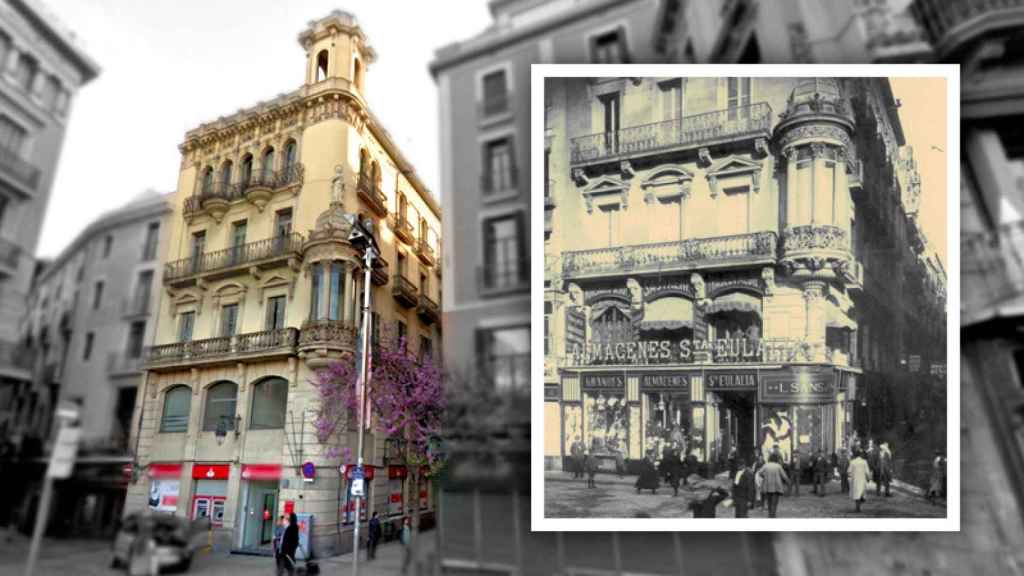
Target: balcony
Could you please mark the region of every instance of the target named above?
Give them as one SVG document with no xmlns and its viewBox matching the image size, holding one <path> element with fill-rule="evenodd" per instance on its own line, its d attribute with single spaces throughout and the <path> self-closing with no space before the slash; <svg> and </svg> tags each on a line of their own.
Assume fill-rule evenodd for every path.
<svg viewBox="0 0 1024 576">
<path fill-rule="evenodd" d="M 358 179 L 357 188 L 357 193 L 360 199 L 379 217 L 387 217 L 388 213 L 387 202 L 386 197 L 376 183 L 372 182 L 366 174 L 360 174 Z"/>
<path fill-rule="evenodd" d="M 786 228 L 783 237 L 783 257 L 788 260 L 819 259 L 839 261 L 847 260 L 851 257 L 848 233 L 843 229 L 835 226 L 823 225 L 819 226 L 809 225 L 803 225 Z"/>
<path fill-rule="evenodd" d="M 1024 293 L 1024 225 L 1024 221 L 1001 225 L 996 234 L 961 235 L 960 247 L 961 255 L 961 327 L 1000 315 L 1002 308 L 1017 301 Z"/>
<path fill-rule="evenodd" d="M 374 260 L 374 264 L 371 273 L 371 282 L 377 286 L 383 286 L 387 284 L 389 275 L 388 271 L 389 269 L 389 263 L 382 257 L 378 257 Z"/>
<path fill-rule="evenodd" d="M 324 368 L 331 362 L 339 359 L 345 354 L 355 353 L 358 329 L 350 323 L 339 320 L 322 320 L 310 320 L 304 324 L 299 335 L 299 352 L 311 369 L 319 369 Z"/>
<path fill-rule="evenodd" d="M 35 363 L 36 353 L 33 349 L 27 348 L 19 343 L 2 340 L 0 340 L 0 374 L 6 375 L 24 380 L 29 380 Z"/>
<path fill-rule="evenodd" d="M 41 172 L 39 168 L 21 158 L 17 153 L 5 148 L 0 148 L 0 174 L 5 179 L 11 182 L 15 188 L 25 196 L 31 196 L 35 191 L 38 185 Z"/>
<path fill-rule="evenodd" d="M 408 220 L 405 215 L 399 214 L 392 214 L 389 218 L 389 225 L 399 239 L 412 247 L 416 240 L 413 226 Z"/>
<path fill-rule="evenodd" d="M 745 234 L 620 247 L 567 252 L 563 254 L 562 274 L 565 279 L 631 274 L 647 272 L 654 273 L 669 272 L 703 268 L 722 268 L 742 265 L 771 264 L 777 260 L 777 235 L 772 230 Z"/>
<path fill-rule="evenodd" d="M 863 291 L 864 287 L 864 269 L 862 264 L 855 259 L 851 259 L 846 267 L 842 269 L 842 276 L 847 289 L 851 290 Z"/>
<path fill-rule="evenodd" d="M 20 246 L 10 241 L 0 237 L 0 278 L 10 277 L 17 274 L 22 250 Z"/>
<path fill-rule="evenodd" d="M 615 132 L 604 132 L 573 138 L 570 143 L 571 165 L 583 165 L 612 162 L 617 160 L 650 155 L 657 153 L 711 146 L 734 141 L 771 137 L 772 112 L 767 102 L 759 102 L 754 104 L 621 129 Z"/>
<path fill-rule="evenodd" d="M 424 294 L 420 294 L 417 309 L 417 313 L 424 323 L 429 325 L 437 322 L 440 318 L 440 308 L 438 304 L 430 298 Z"/>
<path fill-rule="evenodd" d="M 145 354 L 145 364 L 148 369 L 156 371 L 178 369 L 188 366 L 239 362 L 249 359 L 295 355 L 298 338 L 298 332 L 294 327 L 263 331 L 148 347 Z"/>
<path fill-rule="evenodd" d="M 393 278 L 393 282 L 392 295 L 403 307 L 410 308 L 418 305 L 417 299 L 418 291 L 415 285 L 400 273 L 396 273 Z"/>
<path fill-rule="evenodd" d="M 144 368 L 145 363 L 142 355 L 134 357 L 127 353 L 123 352 L 113 352 L 108 355 L 107 370 L 108 375 L 113 377 L 126 376 L 131 376 L 140 374 Z"/>
<path fill-rule="evenodd" d="M 433 248 L 426 240 L 421 238 L 416 244 L 416 254 L 424 265 L 430 266 L 434 266 L 436 263 L 435 253 Z"/>
<path fill-rule="evenodd" d="M 925 31 L 932 43 L 936 53 L 941 59 L 970 41 L 994 30 L 1021 26 L 1024 21 L 1024 0 L 915 0 L 910 7 L 910 12 Z"/>
<path fill-rule="evenodd" d="M 504 294 L 524 292 L 529 291 L 529 281 L 530 275 L 528 258 L 512 259 L 499 262 L 491 263 L 478 267 L 478 290 L 482 296 L 495 296 Z"/>
<path fill-rule="evenodd" d="M 244 198 L 239 184 L 224 182 L 217 182 L 187 198 L 183 207 L 183 215 L 190 218 L 207 213 L 219 223 L 227 211 L 231 203 Z"/>
<path fill-rule="evenodd" d="M 144 294 L 141 296 L 134 296 L 127 298 L 122 301 L 121 310 L 122 316 L 126 319 L 147 316 L 150 314 L 150 294 Z"/>
<path fill-rule="evenodd" d="M 267 269 L 287 264 L 290 259 L 300 257 L 303 240 L 301 234 L 293 233 L 285 236 L 278 236 L 217 251 L 205 253 L 200 258 L 187 258 L 171 262 L 165 265 L 163 280 L 165 284 L 174 287 L 184 287 L 194 284 L 198 278 L 212 280 L 249 272 L 251 268 Z"/>
</svg>

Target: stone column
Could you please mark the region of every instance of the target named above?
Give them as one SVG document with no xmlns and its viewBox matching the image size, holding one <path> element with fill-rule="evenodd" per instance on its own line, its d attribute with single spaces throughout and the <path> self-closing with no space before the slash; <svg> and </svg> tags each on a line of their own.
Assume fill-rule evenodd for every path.
<svg viewBox="0 0 1024 576">
<path fill-rule="evenodd" d="M 826 324 L 824 295 L 825 283 L 821 281 L 810 281 L 803 284 L 803 294 L 806 305 L 806 318 L 805 339 L 811 346 L 814 361 L 825 361 L 825 330 Z"/>
<path fill-rule="evenodd" d="M 797 225 L 799 212 L 799 193 L 797 181 L 797 149 L 794 145 L 783 150 L 783 154 L 787 163 L 787 173 L 785 193 L 787 202 L 786 213 L 786 227 L 791 227 Z"/>
<path fill-rule="evenodd" d="M 818 143 L 813 143 L 810 145 L 811 157 L 811 191 L 810 200 L 811 204 L 810 217 L 810 225 L 823 224 L 817 217 L 817 211 L 823 204 L 826 199 L 823 193 L 821 197 L 819 194 L 824 192 L 817 184 L 817 175 L 821 173 L 824 169 L 825 155 L 827 148 L 824 144 Z"/>
<path fill-rule="evenodd" d="M 355 320 L 355 312 L 358 308 L 357 304 L 359 295 L 357 288 L 358 283 L 353 278 L 353 273 L 354 267 L 346 262 L 344 276 L 344 294 L 346 294 L 342 311 L 342 319 L 345 324 L 354 324 Z"/>
</svg>

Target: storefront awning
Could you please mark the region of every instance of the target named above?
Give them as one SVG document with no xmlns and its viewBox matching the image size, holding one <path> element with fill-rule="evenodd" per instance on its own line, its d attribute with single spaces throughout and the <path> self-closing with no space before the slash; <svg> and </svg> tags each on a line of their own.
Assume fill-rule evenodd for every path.
<svg viewBox="0 0 1024 576">
<path fill-rule="evenodd" d="M 148 474 L 151 479 L 175 479 L 180 478 L 182 466 L 180 463 L 153 463 L 148 466 Z"/>
<path fill-rule="evenodd" d="M 251 464 L 247 465 L 243 465 L 241 477 L 246 480 L 280 480 L 282 472 L 282 466 L 279 464 Z"/>
<path fill-rule="evenodd" d="M 705 309 L 705 314 L 710 314 L 728 312 L 744 312 L 753 313 L 760 316 L 762 307 L 760 299 L 755 296 L 742 292 L 731 292 L 717 297 Z"/>
<path fill-rule="evenodd" d="M 643 317 L 639 324 L 640 330 L 673 330 L 681 328 L 693 328 L 693 305 L 691 301 L 680 297 L 665 297 L 645 304 Z"/>
</svg>

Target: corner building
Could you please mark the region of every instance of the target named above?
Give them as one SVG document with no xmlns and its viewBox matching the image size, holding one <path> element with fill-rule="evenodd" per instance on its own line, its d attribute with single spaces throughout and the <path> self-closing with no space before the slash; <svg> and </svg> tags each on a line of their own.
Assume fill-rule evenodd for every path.
<svg viewBox="0 0 1024 576">
<path fill-rule="evenodd" d="M 865 385 L 895 384 L 895 368 L 915 354 L 926 365 L 944 362 L 944 323 L 913 319 L 944 318 L 944 277 L 916 221 L 920 200 L 920 179 L 903 136 L 888 79 L 661 78 L 657 79 L 548 79 L 547 92 L 546 280 L 545 455 L 549 466 L 560 467 L 577 438 L 613 470 L 617 451 L 633 462 L 652 451 L 660 456 L 662 439 L 677 428 L 687 437 L 687 451 L 714 469 L 734 446 L 744 459 L 778 446 L 787 461 L 796 449 L 805 455 L 849 445 L 852 434 L 868 432 Z M 912 281 L 929 288 L 905 292 Z"/>
<path fill-rule="evenodd" d="M 382 258 L 372 272 L 373 344 L 389 347 L 402 337 L 416 354 L 434 356 L 440 335 L 438 244 L 440 208 L 366 104 L 365 85 L 375 54 L 352 14 L 337 11 L 313 23 L 298 38 L 306 54 L 306 81 L 298 90 L 189 131 L 181 147 L 182 163 L 171 220 L 155 342 L 147 351 L 146 376 L 136 409 L 138 481 L 129 488 L 128 510 L 154 508 L 193 518 L 210 517 L 219 543 L 236 550 L 270 551 L 274 518 L 291 510 L 300 515 L 314 555 L 321 556 L 350 550 L 355 507 L 337 457 L 328 458 L 328 446 L 355 451 L 356 429 L 342 431 L 326 445 L 318 442 L 314 427 L 320 399 L 311 381 L 317 371 L 345 353 L 354 353 L 364 275 L 360 255 L 348 242 L 351 215 L 372 219 Z M 408 473 L 386 456 L 394 441 L 369 434 L 366 445 L 369 512 L 378 511 L 386 521 L 408 513 L 417 505 L 430 516 L 432 489 L 420 485 L 416 502 L 406 501 Z M 308 461 L 316 468 L 312 480 L 302 478 L 301 466 Z"/>
</svg>

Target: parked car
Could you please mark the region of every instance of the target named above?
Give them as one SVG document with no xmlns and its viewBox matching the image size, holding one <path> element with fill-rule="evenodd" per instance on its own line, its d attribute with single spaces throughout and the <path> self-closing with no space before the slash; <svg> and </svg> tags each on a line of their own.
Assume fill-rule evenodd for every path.
<svg viewBox="0 0 1024 576">
<path fill-rule="evenodd" d="M 154 542 L 152 553 L 161 572 L 164 568 L 173 568 L 185 571 L 189 568 L 196 551 L 206 543 L 203 536 L 208 528 L 208 522 L 193 522 L 188 519 L 165 513 L 140 512 L 126 516 L 114 539 L 111 567 L 125 567 L 130 570 L 133 562 L 146 561 L 139 556 L 147 554 L 147 545 L 139 539 L 148 533 Z"/>
</svg>

